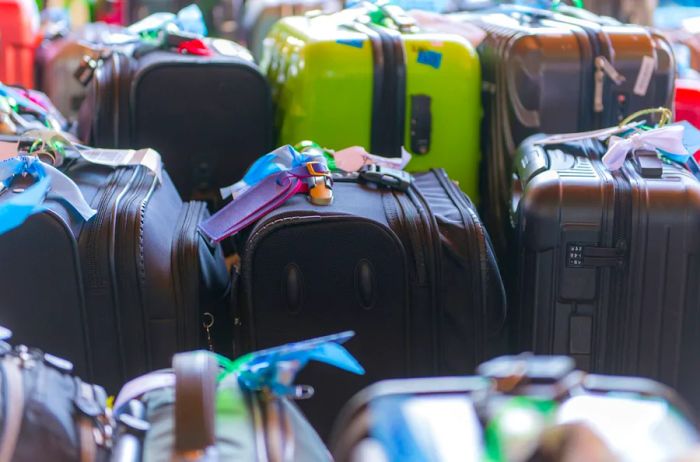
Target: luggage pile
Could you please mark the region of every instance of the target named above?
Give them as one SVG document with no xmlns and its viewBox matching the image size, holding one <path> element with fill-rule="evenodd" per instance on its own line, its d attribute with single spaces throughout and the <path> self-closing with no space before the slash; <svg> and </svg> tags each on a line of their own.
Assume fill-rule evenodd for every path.
<svg viewBox="0 0 700 462">
<path fill-rule="evenodd" d="M 190 5 L 173 2 L 96 2 L 85 14 L 93 21 L 80 25 L 74 7 L 37 6 L 30 0 L 0 0 L 0 322 L 0 462 L 40 460 L 91 461 L 226 460 L 375 461 L 694 460 L 700 447 L 700 427 L 693 414 L 700 405 L 700 170 L 694 155 L 700 151 L 700 80 L 688 72 L 678 81 L 678 37 L 556 1 L 363 3 L 352 6 L 330 1 L 268 0 Z"/>
</svg>

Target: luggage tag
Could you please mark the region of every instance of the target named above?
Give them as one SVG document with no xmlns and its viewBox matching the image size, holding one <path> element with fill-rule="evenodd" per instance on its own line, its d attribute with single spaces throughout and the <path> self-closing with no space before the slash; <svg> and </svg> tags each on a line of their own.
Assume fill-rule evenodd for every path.
<svg viewBox="0 0 700 462">
<path fill-rule="evenodd" d="M 10 198 L 0 202 L 0 235 L 20 226 L 30 215 L 43 210 L 42 204 L 49 194 L 65 202 L 86 222 L 97 213 L 86 201 L 76 184 L 61 172 L 49 165 L 42 162 L 36 157 L 32 156 L 20 155 L 0 162 L 0 194 L 13 194 Z M 16 177 L 32 175 L 36 179 L 33 184 L 25 188 L 18 188 L 12 189 L 12 182 Z"/>
<path fill-rule="evenodd" d="M 358 375 L 363 375 L 365 371 L 359 362 L 341 345 L 355 335 L 352 330 L 340 333 L 285 345 L 247 354 L 232 362 L 227 362 L 223 365 L 227 373 L 236 373 L 242 387 L 251 391 L 269 390 L 276 396 L 290 397 L 298 399 L 309 398 L 313 393 L 313 388 L 309 386 L 300 386 L 294 385 L 295 376 L 311 361 L 318 361 Z"/>
<path fill-rule="evenodd" d="M 110 149 L 88 148 L 78 145 L 62 133 L 48 130 L 29 130 L 23 136 L 37 139 L 30 149 L 30 154 L 44 158 L 48 157 L 52 160 L 52 164 L 57 167 L 61 165 L 67 147 L 85 160 L 92 163 L 116 168 L 118 167 L 142 165 L 154 174 L 161 183 L 162 181 L 162 159 L 158 152 L 150 148 L 145 148 L 137 150 L 127 149 Z"/>
<path fill-rule="evenodd" d="M 335 161 L 337 168 L 346 172 L 356 172 L 362 169 L 365 165 L 372 164 L 398 170 L 403 170 L 410 161 L 412 156 L 405 148 L 401 148 L 401 158 L 388 158 L 368 153 L 364 148 L 358 146 L 354 146 L 348 148 L 333 152 L 332 155 Z"/>
<path fill-rule="evenodd" d="M 220 189 L 221 197 L 225 199 L 230 196 L 235 199 L 249 188 L 255 185 L 266 177 L 283 171 L 302 166 L 310 162 L 325 162 L 325 158 L 316 151 L 312 151 L 307 154 L 298 151 L 290 145 L 284 145 L 257 159 L 249 168 L 244 175 L 243 179 L 232 185 Z"/>
<path fill-rule="evenodd" d="M 296 194 L 309 192 L 313 189 L 319 188 L 314 196 L 326 204 L 333 199 L 327 200 L 328 184 L 325 180 L 330 178 L 329 172 L 323 170 L 324 164 L 317 162 L 310 162 L 306 165 L 276 174 L 267 176 L 241 194 L 233 201 L 198 226 L 200 230 L 211 242 L 219 242 L 226 238 L 236 234 L 252 224 L 263 216 L 279 207 Z M 318 183 L 317 177 L 324 177 L 324 183 Z M 314 179 L 313 184 L 305 180 Z"/>
</svg>

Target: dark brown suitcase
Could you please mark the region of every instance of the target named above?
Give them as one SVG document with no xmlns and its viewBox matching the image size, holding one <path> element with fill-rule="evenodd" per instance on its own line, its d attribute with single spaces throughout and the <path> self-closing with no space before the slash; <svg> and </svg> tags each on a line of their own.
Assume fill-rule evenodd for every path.
<svg viewBox="0 0 700 462">
<path fill-rule="evenodd" d="M 665 38 L 642 27 L 615 23 L 601 19 L 600 23 L 582 20 L 549 11 L 517 6 L 502 6 L 499 10 L 477 15 L 461 15 L 457 16 L 486 29 L 487 37 L 478 48 L 482 64 L 484 85 L 483 105 L 485 113 L 483 131 L 482 214 L 492 236 L 497 253 L 503 256 L 508 242 L 510 190 L 513 155 L 517 147 L 526 137 L 538 133 L 572 133 L 613 126 L 629 115 L 641 109 L 672 105 L 675 65 L 671 47 Z"/>
<path fill-rule="evenodd" d="M 700 348 L 700 183 L 691 172 L 680 166 L 663 163 L 654 152 L 638 153 L 637 158 L 628 158 L 620 171 L 609 171 L 599 159 L 607 150 L 601 141 L 594 139 L 542 146 L 534 136 L 523 143 L 516 157 L 518 189 L 522 188 L 522 196 L 515 195 L 513 203 L 517 206 L 517 295 L 514 300 L 514 323 L 517 348 L 543 354 L 565 354 L 575 358 L 579 366 L 592 372 L 643 376 L 655 379 L 675 388 L 695 405 L 700 404 L 700 370 L 697 366 Z"/>
</svg>

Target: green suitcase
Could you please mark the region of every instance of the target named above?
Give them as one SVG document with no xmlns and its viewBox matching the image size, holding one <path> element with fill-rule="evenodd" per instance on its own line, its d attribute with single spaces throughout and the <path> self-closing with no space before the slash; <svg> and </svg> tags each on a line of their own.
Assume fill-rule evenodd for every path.
<svg viewBox="0 0 700 462">
<path fill-rule="evenodd" d="M 453 35 L 420 31 L 413 19 L 396 6 L 364 5 L 334 14 L 284 18 L 275 25 L 265 40 L 261 66 L 270 81 L 277 112 L 278 144 L 292 144 L 311 138 L 327 148 L 339 149 L 360 144 L 372 153 L 390 157 L 400 157 L 402 145 L 412 156 L 407 170 L 420 171 L 438 167 L 445 168 L 450 175 L 473 200 L 478 196 L 478 168 L 480 159 L 481 73 L 477 53 L 464 38 Z"/>
</svg>

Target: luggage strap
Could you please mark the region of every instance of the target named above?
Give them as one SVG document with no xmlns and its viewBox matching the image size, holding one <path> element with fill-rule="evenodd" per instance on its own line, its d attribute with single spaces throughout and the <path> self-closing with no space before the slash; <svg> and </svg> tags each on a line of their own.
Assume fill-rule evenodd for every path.
<svg viewBox="0 0 700 462">
<path fill-rule="evenodd" d="M 21 427 L 24 410 L 25 399 L 23 385 L 22 373 L 15 357 L 10 355 L 4 358 L 2 362 L 2 368 L 4 372 L 5 388 L 6 392 L 7 414 L 5 420 L 5 427 L 0 438 L 0 462 L 12 462 L 17 442 Z"/>
<path fill-rule="evenodd" d="M 215 444 L 216 439 L 215 430 L 215 414 L 217 379 L 219 368 L 217 358 L 206 350 L 176 354 L 173 359 L 173 368 L 175 372 L 175 453 L 181 455 L 205 455 L 207 449 Z"/>
</svg>

